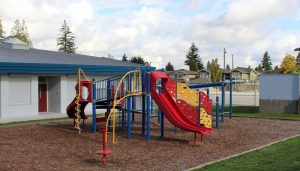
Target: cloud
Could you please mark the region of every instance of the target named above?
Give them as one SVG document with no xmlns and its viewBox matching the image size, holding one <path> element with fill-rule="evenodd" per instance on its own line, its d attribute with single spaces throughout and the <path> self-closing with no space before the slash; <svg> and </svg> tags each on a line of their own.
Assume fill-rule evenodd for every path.
<svg viewBox="0 0 300 171">
<path fill-rule="evenodd" d="M 213 58 L 218 58 L 221 64 L 223 60 L 223 48 L 227 49 L 227 59 L 234 53 L 236 64 L 242 66 L 257 65 L 265 51 L 269 52 L 274 63 L 280 63 L 284 53 L 292 53 L 295 47 L 300 46 L 298 29 L 300 25 L 296 22 L 289 22 L 299 20 L 299 2 L 295 0 L 278 1 L 280 0 L 252 1 L 240 0 L 236 1 L 222 0 L 216 2 L 212 1 L 203 2 L 191 0 L 184 1 L 122 0 L 99 1 L 95 0 L 50 0 L 46 1 L 30 0 L 23 1 L 11 0 L 0 0 L 2 5 L 0 7 L 0 16 L 3 22 L 4 28 L 8 34 L 16 19 L 22 19 L 26 21 L 31 39 L 35 48 L 51 50 L 57 50 L 56 41 L 62 23 L 65 18 L 75 36 L 75 40 L 78 47 L 78 53 L 101 56 L 111 54 L 118 59 L 125 53 L 129 56 L 140 55 L 157 67 L 163 67 L 170 61 L 177 68 L 188 68 L 184 64 L 185 56 L 191 44 L 195 42 L 205 63 Z M 231 60 L 226 59 L 227 64 L 231 64 Z M 277 22 L 285 22 L 283 24 Z"/>
</svg>

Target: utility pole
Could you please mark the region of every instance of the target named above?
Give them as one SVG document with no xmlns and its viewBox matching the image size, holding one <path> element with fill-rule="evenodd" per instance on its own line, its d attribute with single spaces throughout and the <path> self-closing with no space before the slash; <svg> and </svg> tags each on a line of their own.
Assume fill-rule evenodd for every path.
<svg viewBox="0 0 300 171">
<path fill-rule="evenodd" d="M 232 69 L 234 69 L 234 55 L 232 53 Z"/>
<path fill-rule="evenodd" d="M 223 70 L 223 74 L 225 77 L 225 59 L 226 49 L 224 47 L 223 52 L 224 52 L 224 56 L 223 67 L 224 65 Z"/>
</svg>

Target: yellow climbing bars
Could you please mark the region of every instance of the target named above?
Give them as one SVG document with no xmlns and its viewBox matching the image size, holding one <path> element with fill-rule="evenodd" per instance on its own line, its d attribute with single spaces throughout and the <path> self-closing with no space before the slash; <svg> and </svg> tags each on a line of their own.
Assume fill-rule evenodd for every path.
<svg viewBox="0 0 300 171">
<path fill-rule="evenodd" d="M 199 105 L 199 93 L 195 90 L 189 88 L 185 83 L 181 83 L 177 82 L 177 99 L 181 99 L 185 101 L 189 104 L 195 107 Z"/>
<path fill-rule="evenodd" d="M 207 113 L 204 108 L 201 108 L 200 113 L 200 123 L 202 124 L 207 128 L 212 128 L 212 116 L 208 114 Z"/>
<path fill-rule="evenodd" d="M 85 75 L 83 71 L 79 68 L 77 74 L 78 78 L 77 83 L 78 87 L 76 88 L 78 88 L 76 96 L 76 102 L 75 100 L 76 108 L 75 106 L 76 113 L 74 115 L 74 127 L 79 130 L 78 131 L 79 135 L 81 133 L 80 122 L 80 112 L 81 112 L 80 108 L 81 104 L 80 106 L 81 94 L 81 83 L 80 85 L 81 77 L 81 72 L 82 74 L 85 78 L 86 79 L 88 80 L 87 76 Z"/>
<path fill-rule="evenodd" d="M 109 115 L 106 122 L 106 134 L 109 134 L 108 133 L 108 124 L 110 119 L 112 119 L 112 129 L 113 127 L 112 134 L 113 143 L 115 143 L 116 117 L 116 105 L 121 101 L 126 98 L 132 96 L 138 96 L 142 95 L 142 89 L 141 74 L 140 69 L 135 69 L 137 70 L 133 70 L 126 73 L 120 80 L 114 94 L 114 100 L 113 104 L 112 111 Z M 125 96 L 121 97 L 118 99 L 118 93 L 120 89 L 123 82 L 126 78 L 127 76 L 131 76 L 129 75 L 133 73 L 133 83 L 132 92 L 127 92 L 127 94 Z M 130 85 L 127 85 L 125 84 L 124 87 L 128 87 L 131 89 Z M 137 80 L 140 80 L 139 81 L 139 86 L 137 86 Z M 108 136 L 106 135 L 106 141 L 107 143 L 107 138 Z M 137 79 L 137 73 L 139 78 Z M 126 81 L 124 82 L 125 83 L 126 83 Z"/>
</svg>

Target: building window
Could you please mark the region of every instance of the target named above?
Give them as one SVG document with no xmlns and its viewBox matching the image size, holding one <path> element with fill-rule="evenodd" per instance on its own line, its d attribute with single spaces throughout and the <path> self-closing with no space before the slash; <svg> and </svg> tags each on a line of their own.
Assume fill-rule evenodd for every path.
<svg viewBox="0 0 300 171">
<path fill-rule="evenodd" d="M 12 105 L 24 105 L 31 104 L 31 79 L 28 75 L 28 77 L 10 77 L 9 80 L 9 104 Z"/>
</svg>

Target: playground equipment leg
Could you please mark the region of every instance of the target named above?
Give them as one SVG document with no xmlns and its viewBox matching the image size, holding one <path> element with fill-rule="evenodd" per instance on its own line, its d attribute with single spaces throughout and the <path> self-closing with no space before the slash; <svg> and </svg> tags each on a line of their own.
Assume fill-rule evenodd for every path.
<svg viewBox="0 0 300 171">
<path fill-rule="evenodd" d="M 232 79 L 230 79 L 230 105 L 229 118 L 232 119 Z"/>
<path fill-rule="evenodd" d="M 205 135 L 201 134 L 200 133 L 201 137 L 200 141 L 203 142 L 204 138 L 204 136 Z"/>
<path fill-rule="evenodd" d="M 131 111 L 130 106 L 131 108 L 131 98 L 127 98 L 127 138 L 130 139 L 131 131 L 131 120 L 130 115 Z"/>
<path fill-rule="evenodd" d="M 146 111 L 145 106 L 146 108 L 146 100 L 145 95 L 142 95 L 142 134 L 144 137 L 145 133 L 145 123 Z M 145 79 L 145 72 L 146 71 L 142 70 L 142 92 L 145 92 L 145 86 L 146 88 Z"/>
<path fill-rule="evenodd" d="M 194 136 L 194 145 L 198 144 L 197 143 L 197 135 L 195 131 Z"/>
<path fill-rule="evenodd" d="M 95 78 L 92 79 L 93 83 L 93 101 L 94 101 L 92 105 L 93 120 L 93 131 L 94 135 L 96 132 L 96 128 L 97 130 L 96 125 L 96 101 L 95 103 L 96 97 L 96 85 L 95 80 L 96 82 Z"/>
<path fill-rule="evenodd" d="M 153 105 L 154 103 L 152 98 L 150 98 L 151 100 L 150 99 L 151 103 L 151 115 L 153 115 Z"/>
<path fill-rule="evenodd" d="M 224 122 L 224 117 L 225 111 L 224 106 L 225 108 L 225 82 L 224 84 L 225 79 L 224 81 L 225 77 L 224 79 L 225 76 L 223 76 L 222 79 L 222 109 L 221 118 L 221 122 Z"/>
<path fill-rule="evenodd" d="M 102 130 L 103 138 L 103 150 L 97 151 L 96 155 L 97 154 L 99 154 L 103 156 L 101 161 L 104 165 L 105 164 L 109 161 L 106 160 L 106 156 L 113 153 L 111 152 L 113 151 L 106 150 L 106 127 L 102 127 L 101 130 Z"/>
<path fill-rule="evenodd" d="M 134 123 L 135 119 L 135 108 L 136 110 L 135 103 L 135 97 L 134 96 L 130 98 L 132 98 L 132 125 Z"/>
<path fill-rule="evenodd" d="M 219 96 L 216 96 L 216 128 L 219 128 Z"/>
<path fill-rule="evenodd" d="M 149 144 L 150 140 L 150 119 L 151 111 L 150 104 L 151 106 L 150 91 L 150 72 L 147 76 L 147 140 Z"/>
<path fill-rule="evenodd" d="M 160 128 L 161 136 L 159 137 L 163 138 L 164 136 L 164 115 L 162 111 L 161 113 L 160 125 L 161 127 Z"/>
<path fill-rule="evenodd" d="M 125 128 L 125 111 L 126 110 L 122 109 L 122 128 Z"/>
</svg>

